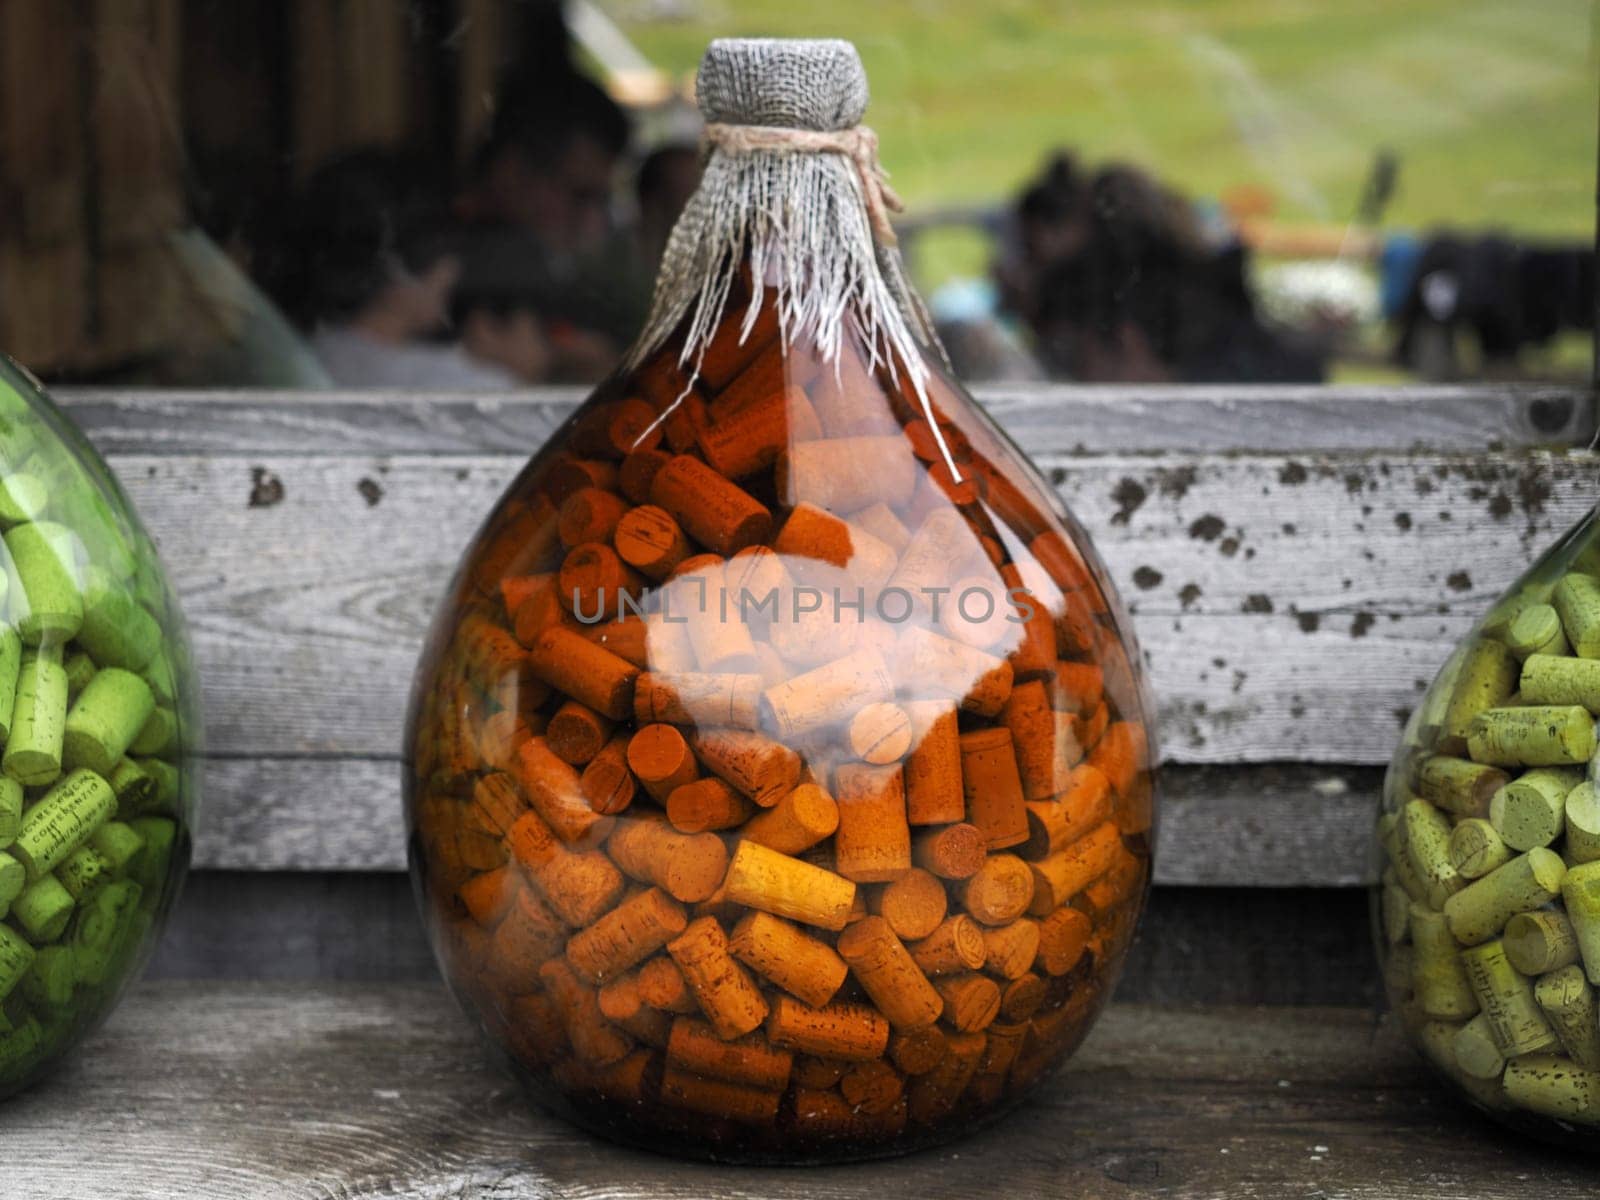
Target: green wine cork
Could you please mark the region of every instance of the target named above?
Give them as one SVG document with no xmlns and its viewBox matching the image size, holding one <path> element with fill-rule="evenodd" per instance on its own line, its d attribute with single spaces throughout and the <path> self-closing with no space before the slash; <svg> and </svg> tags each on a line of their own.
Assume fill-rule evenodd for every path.
<svg viewBox="0 0 1600 1200">
<path fill-rule="evenodd" d="M 88 654 L 82 651 L 77 651 L 66 657 L 63 667 L 67 677 L 69 700 L 79 695 L 93 678 L 98 668 Z"/>
<path fill-rule="evenodd" d="M 0 905 L 8 905 L 25 887 L 27 880 L 25 869 L 19 861 L 9 854 L 0 850 Z"/>
<path fill-rule="evenodd" d="M 1561 578 L 1554 591 L 1552 601 L 1560 617 L 1567 640 L 1573 652 L 1581 658 L 1600 658 L 1600 582 L 1588 574 L 1572 573 Z"/>
<path fill-rule="evenodd" d="M 1591 983 L 1600 983 L 1600 861 L 1576 866 L 1566 873 L 1561 892 L 1567 915 L 1577 938 L 1585 971 Z"/>
<path fill-rule="evenodd" d="M 1428 893 L 1427 888 L 1412 866 L 1406 854 L 1401 836 L 1400 819 L 1398 813 L 1382 813 L 1378 822 L 1378 837 L 1398 881 L 1410 897 L 1415 900 L 1426 900 Z"/>
<path fill-rule="evenodd" d="M 73 705 L 66 719 L 63 753 L 64 765 L 69 769 L 85 767 L 104 777 L 110 775 L 156 711 L 154 699 L 146 682 L 138 674 L 119 668 L 107 668 L 98 672 Z"/>
<path fill-rule="evenodd" d="M 1409 928 L 1409 913 L 1412 900 L 1398 880 L 1392 868 L 1383 872 L 1380 908 L 1380 915 L 1387 945 L 1393 947 L 1406 940 Z"/>
<path fill-rule="evenodd" d="M 1600 790 L 1594 783 L 1585 781 L 1567 796 L 1565 816 L 1566 836 L 1564 846 L 1565 856 L 1573 866 L 1600 860 Z"/>
<path fill-rule="evenodd" d="M 21 784 L 7 776 L 0 775 L 0 848 L 11 846 L 21 829 L 24 800 L 24 791 Z"/>
<path fill-rule="evenodd" d="M 1452 830 L 1449 844 L 1451 861 L 1460 875 L 1469 880 L 1478 879 L 1508 861 L 1513 856 L 1490 821 L 1480 818 L 1468 818 L 1458 823 Z"/>
<path fill-rule="evenodd" d="M 78 977 L 83 982 L 93 985 L 104 984 L 122 954 L 131 949 L 131 932 L 137 925 L 141 886 L 130 880 L 117 880 L 96 892 L 86 903 L 75 926 L 72 941 Z"/>
<path fill-rule="evenodd" d="M 1428 902 L 1435 910 L 1443 908 L 1447 899 L 1462 888 L 1465 883 L 1450 860 L 1449 849 L 1451 830 L 1448 820 L 1443 814 L 1421 799 L 1411 799 L 1401 810 L 1400 836 L 1407 857 L 1414 871 L 1425 887 Z"/>
<path fill-rule="evenodd" d="M 0 477 L 0 525 L 6 528 L 23 523 L 34 521 L 44 510 L 49 498 L 45 483 L 35 475 L 19 471 Z"/>
<path fill-rule="evenodd" d="M 1504 597 L 1494 605 L 1484 619 L 1482 632 L 1487 636 L 1504 640 L 1510 627 L 1524 610 L 1537 605 L 1548 604 L 1555 586 L 1553 581 L 1537 580 L 1526 583 L 1515 592 Z"/>
<path fill-rule="evenodd" d="M 9 740 L 13 721 L 13 715 L 21 666 L 23 649 L 20 635 L 14 627 L 0 625 L 0 741 Z"/>
<path fill-rule="evenodd" d="M 176 840 L 176 823 L 166 817 L 138 817 L 129 824 L 144 841 L 144 848 L 129 866 L 129 876 L 140 884 L 148 893 L 159 894 L 167 876 Z"/>
<path fill-rule="evenodd" d="M 1503 1080 L 1505 1096 L 1517 1107 L 1561 1120 L 1588 1125 L 1600 1124 L 1600 1072 L 1588 1071 L 1560 1056 L 1545 1054 L 1534 1054 L 1508 1063 Z"/>
<path fill-rule="evenodd" d="M 1520 696 L 1525 703 L 1543 705 L 1581 705 L 1593 714 L 1600 713 L 1600 660 L 1536 654 L 1524 661 L 1520 681 Z"/>
<path fill-rule="evenodd" d="M 36 1018 L 30 1018 L 11 1032 L 0 1037 L 0 1078 L 6 1078 L 26 1064 L 37 1059 L 45 1036 L 43 1027 Z"/>
<path fill-rule="evenodd" d="M 63 743 L 68 704 L 66 679 L 59 645 L 47 645 L 24 653 L 18 681 L 11 732 L 0 760 L 0 768 L 5 774 L 27 786 L 42 786 L 55 780 L 61 772 Z"/>
<path fill-rule="evenodd" d="M 72 949 L 62 945 L 51 945 L 39 949 L 30 970 L 22 981 L 22 993 L 33 1007 L 43 1009 L 63 1009 L 71 1004 L 77 981 L 77 970 Z"/>
<path fill-rule="evenodd" d="M 56 785 L 25 815 L 22 829 L 9 852 L 26 867 L 30 879 L 37 879 L 51 871 L 79 846 L 85 843 L 98 827 L 113 816 L 116 805 L 115 796 L 106 780 L 88 770 L 76 770 Z"/>
<path fill-rule="evenodd" d="M 1506 1061 L 1495 1040 L 1486 1015 L 1480 1013 L 1457 1030 L 1453 1042 L 1454 1059 L 1462 1071 L 1475 1078 L 1487 1080 L 1498 1080 L 1505 1069 Z"/>
<path fill-rule="evenodd" d="M 83 845 L 74 850 L 56 869 L 54 873 L 57 878 L 77 902 L 81 902 L 96 889 L 107 881 L 112 869 L 111 862 L 90 845 Z"/>
<path fill-rule="evenodd" d="M 1527 772 L 1498 791 L 1491 801 L 1490 821 L 1507 846 L 1518 852 L 1551 845 L 1559 838 L 1564 828 L 1566 796 L 1577 786 L 1585 781 L 1583 771 L 1571 768 L 1540 768 Z"/>
<path fill-rule="evenodd" d="M 1559 1041 L 1535 1000 L 1531 981 L 1512 968 L 1500 941 L 1491 942 L 1462 951 L 1461 956 L 1469 982 L 1480 1004 L 1497 1046 L 1507 1058 L 1555 1048 Z"/>
<path fill-rule="evenodd" d="M 175 815 L 178 811 L 180 794 L 180 770 L 172 764 L 159 758 L 139 758 L 132 761 L 152 780 L 152 789 L 145 802 L 146 811 Z"/>
<path fill-rule="evenodd" d="M 1581 968 L 1568 965 L 1544 976 L 1535 983 L 1535 998 L 1568 1055 L 1578 1066 L 1591 1070 L 1600 1070 L 1600 1008 L 1597 1004 L 1594 990 L 1587 981 Z"/>
<path fill-rule="evenodd" d="M 1539 848 L 1517 857 L 1451 896 L 1442 907 L 1451 931 L 1462 945 L 1474 946 L 1496 937 L 1514 914 L 1540 909 L 1560 895 L 1566 868 L 1561 858 L 1550 850 Z"/>
<path fill-rule="evenodd" d="M 1576 935 L 1570 922 L 1561 912 L 1551 909 L 1518 914 L 1507 922 L 1502 940 L 1509 960 L 1518 971 L 1526 975 L 1535 976 L 1558 970 L 1579 961 L 1580 953 Z"/>
<path fill-rule="evenodd" d="M 1480 713 L 1503 704 L 1509 699 L 1517 685 L 1519 663 L 1501 642 L 1479 639 L 1465 653 L 1445 715 L 1443 732 L 1448 739 L 1460 739 L 1468 736 L 1470 725 Z"/>
<path fill-rule="evenodd" d="M 155 782 L 150 775 L 130 759 L 125 758 L 116 765 L 108 779 L 117 798 L 119 817 L 128 818 L 144 810 L 155 791 Z"/>
<path fill-rule="evenodd" d="M 58 939 L 65 930 L 75 905 L 73 897 L 53 875 L 47 874 L 29 883 L 12 904 L 12 916 L 19 924 L 35 943 L 52 942 Z"/>
<path fill-rule="evenodd" d="M 121 821 L 113 820 L 105 823 L 91 835 L 90 843 L 111 865 L 112 871 L 123 873 L 143 848 L 144 840 L 135 829 Z"/>
<path fill-rule="evenodd" d="M 30 968 L 36 955 L 34 948 L 19 934 L 8 925 L 0 923 L 0 999 L 5 998 L 19 984 Z"/>
<path fill-rule="evenodd" d="M 130 746 L 130 750 L 134 755 L 164 757 L 174 753 L 177 744 L 178 724 L 175 711 L 164 706 L 155 706 Z"/>
<path fill-rule="evenodd" d="M 177 686 L 173 666 L 167 655 L 159 653 L 143 668 L 142 673 L 159 703 L 170 706 L 175 703 L 177 695 Z"/>
<path fill-rule="evenodd" d="M 1417 770 L 1417 792 L 1435 806 L 1460 816 L 1485 817 L 1495 793 L 1510 781 L 1509 774 L 1494 766 L 1446 755 L 1434 755 L 1422 761 Z"/>
<path fill-rule="evenodd" d="M 1467 734 L 1468 754 L 1475 761 L 1505 766 L 1553 766 L 1586 763 L 1596 749 L 1594 718 L 1582 706 L 1529 706 L 1512 708 L 1491 708 L 1474 716 Z"/>
<path fill-rule="evenodd" d="M 1424 1021 L 1415 1030 L 1418 1045 L 1424 1055 L 1452 1079 L 1458 1086 L 1483 1107 L 1493 1110 L 1506 1108 L 1506 1102 L 1498 1081 L 1477 1078 L 1462 1068 L 1456 1057 L 1456 1040 L 1463 1026 L 1454 1023 L 1438 1021 Z"/>
<path fill-rule="evenodd" d="M 4 541 L 13 563 L 20 592 L 12 601 L 22 639 L 27 645 L 61 644 L 79 633 L 84 614 L 78 576 L 77 541 L 69 529 L 53 522 L 30 522 L 5 531 Z"/>
<path fill-rule="evenodd" d="M 162 639 L 160 626 L 130 592 L 101 567 L 92 565 L 84 571 L 83 621 L 77 640 L 100 666 L 142 671 L 156 658 Z"/>
<path fill-rule="evenodd" d="M 1565 655 L 1569 649 L 1558 613 L 1549 604 L 1535 604 L 1523 609 L 1511 622 L 1505 632 L 1504 641 L 1515 657 L 1524 661 L 1531 655 Z"/>
<path fill-rule="evenodd" d="M 1467 1018 L 1479 1011 L 1479 1001 L 1467 978 L 1459 948 L 1442 915 L 1421 904 L 1413 903 L 1410 907 L 1410 929 L 1415 952 L 1413 991 L 1422 1010 L 1428 1017 L 1457 1020 Z"/>
</svg>

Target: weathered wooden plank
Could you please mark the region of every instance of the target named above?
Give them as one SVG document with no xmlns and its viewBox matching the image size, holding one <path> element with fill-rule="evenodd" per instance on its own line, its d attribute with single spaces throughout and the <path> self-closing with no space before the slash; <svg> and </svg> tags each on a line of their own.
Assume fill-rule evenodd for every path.
<svg viewBox="0 0 1600 1200">
<path fill-rule="evenodd" d="M 1339 456 L 1171 456 L 1159 462 L 1122 455 L 1055 461 L 1062 495 L 1090 528 L 1131 606 L 1158 699 L 1166 756 L 1179 762 L 1304 761 L 1375 764 L 1388 758 L 1401 717 L 1478 613 L 1595 500 L 1593 454 Z M 393 755 L 415 653 L 458 552 L 520 464 L 515 458 L 134 456 L 114 460 L 181 585 L 202 666 L 213 751 L 225 755 Z"/>
<path fill-rule="evenodd" d="M 1590 1197 L 1594 1180 L 1588 1164 L 1500 1136 L 1443 1095 L 1390 1030 L 1375 1030 L 1370 1012 L 1344 1009 L 1232 1009 L 1181 1012 L 1114 1006 L 1067 1070 L 1001 1123 L 941 1150 L 875 1165 L 819 1169 L 745 1170 L 670 1160 L 605 1144 L 531 1111 L 486 1059 L 438 986 L 217 985 L 173 983 L 142 986 L 61 1073 L 6 1106 L 6 1195 L 21 1200 L 83 1194 L 113 1200 L 153 1194 L 234 1200 L 282 1195 L 409 1198 L 549 1196 L 706 1198 L 920 1195 L 953 1199 L 997 1196 L 1279 1199 L 1284 1196 L 1380 1197 L 1407 1200 Z"/>
<path fill-rule="evenodd" d="M 1377 805 L 1378 770 L 1270 765 L 1233 768 L 1168 767 L 1163 774 L 1162 823 L 1155 878 L 1164 885 L 1276 887 L 1358 885 L 1368 880 L 1367 835 Z M 396 761 L 340 758 L 239 758 L 206 761 L 206 806 L 198 833 L 195 860 L 203 870 L 400 870 L 406 865 L 399 797 L 399 766 Z"/>
<path fill-rule="evenodd" d="M 1144 386 L 1011 384 L 978 386 L 976 395 L 1009 433 L 1036 454 L 1188 451 L 1379 451 L 1415 447 L 1473 452 L 1484 448 L 1583 443 L 1594 433 L 1594 404 L 1582 389 L 1508 384 L 1410 387 Z M 282 454 L 527 453 L 542 443 L 584 396 L 584 389 L 550 388 L 498 394 L 383 392 L 152 392 L 62 389 L 58 398 L 104 452 L 129 454 Z"/>
</svg>

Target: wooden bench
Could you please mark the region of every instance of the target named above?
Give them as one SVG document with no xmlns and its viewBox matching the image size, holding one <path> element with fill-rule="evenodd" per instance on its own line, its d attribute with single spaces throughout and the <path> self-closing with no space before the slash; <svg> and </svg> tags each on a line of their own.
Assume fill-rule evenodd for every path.
<svg viewBox="0 0 1600 1200">
<path fill-rule="evenodd" d="M 191 890 L 147 981 L 68 1070 L 5 1110 L 5 1195 L 406 1196 L 859 1194 L 915 1186 L 939 1195 L 1291 1195 L 1592 1194 L 1592 1173 L 1504 1138 L 1450 1103 L 1366 1008 L 1171 1009 L 1183 1001 L 1295 999 L 1345 1003 L 1374 994 L 1360 895 L 1377 786 L 1406 713 L 1475 616 L 1596 500 L 1595 409 L 1588 393 L 1554 388 L 1210 389 L 1012 387 L 979 393 L 1095 536 L 1134 616 L 1159 706 L 1165 773 L 1156 898 L 1126 995 L 1163 1007 L 1118 1006 L 1042 1101 L 972 1141 L 895 1164 L 824 1172 L 739 1172 L 673 1164 L 603 1146 L 526 1110 L 476 1047 L 427 968 L 402 878 L 398 746 L 411 669 L 437 595 L 480 519 L 527 457 L 572 409 L 575 393 L 462 396 L 67 392 L 61 400 L 116 467 L 179 582 L 202 670 L 208 723 L 207 794 Z"/>
</svg>

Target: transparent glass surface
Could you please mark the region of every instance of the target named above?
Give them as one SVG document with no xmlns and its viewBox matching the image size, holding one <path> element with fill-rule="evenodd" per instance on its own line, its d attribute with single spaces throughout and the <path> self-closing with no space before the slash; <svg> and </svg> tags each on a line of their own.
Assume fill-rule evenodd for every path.
<svg viewBox="0 0 1600 1200">
<path fill-rule="evenodd" d="M 899 372 L 869 368 L 855 346 L 826 365 L 803 343 L 782 348 L 770 306 L 740 342 L 746 300 L 736 296 L 692 386 L 670 344 L 636 374 L 605 383 L 521 472 L 466 552 L 418 668 L 407 743 L 406 799 L 412 874 L 440 966 L 463 1006 L 536 1099 L 603 1135 L 676 1153 L 740 1160 L 810 1162 L 888 1154 L 974 1129 L 1026 1093 L 1078 1045 L 1111 992 L 1144 900 L 1153 842 L 1153 747 L 1130 626 L 1086 537 L 1037 474 L 960 389 L 932 365 L 926 407 Z"/>
<path fill-rule="evenodd" d="M 187 871 L 197 793 L 198 693 L 181 616 L 155 549 L 113 476 L 80 433 L 27 374 L 0 357 L 0 534 L 4 623 L 0 625 L 0 1061 L 0 1097 L 17 1092 L 44 1073 L 107 1015 L 154 945 Z"/>
</svg>

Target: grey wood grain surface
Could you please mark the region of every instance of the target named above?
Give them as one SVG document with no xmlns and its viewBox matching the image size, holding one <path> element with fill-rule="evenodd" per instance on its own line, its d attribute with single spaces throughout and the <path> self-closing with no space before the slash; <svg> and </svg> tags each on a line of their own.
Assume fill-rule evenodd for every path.
<svg viewBox="0 0 1600 1200">
<path fill-rule="evenodd" d="M 1344 1009 L 1237 1009 L 1178 1011 L 1114 1006 L 1066 1071 L 1002 1123 L 942 1149 L 879 1164 L 819 1169 L 740 1169 L 674 1161 L 605 1144 L 530 1110 L 487 1060 L 437 985 L 162 984 L 142 986 L 61 1072 L 5 1107 L 5 1193 L 9 1200 L 272 1197 L 511 1198 L 844 1198 L 861 1196 L 1119 1198 L 1279 1200 L 1288 1196 L 1407 1200 L 1591 1197 L 1594 1166 L 1500 1134 L 1439 1091 L 1418 1061 L 1368 1012 Z"/>
</svg>

